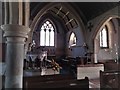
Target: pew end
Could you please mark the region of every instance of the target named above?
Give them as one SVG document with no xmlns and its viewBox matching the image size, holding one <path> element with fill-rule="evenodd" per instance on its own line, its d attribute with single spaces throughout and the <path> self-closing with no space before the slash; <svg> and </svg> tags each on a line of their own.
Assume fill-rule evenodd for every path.
<svg viewBox="0 0 120 90">
<path fill-rule="evenodd" d="M 111 70 L 109 71 L 101 71 L 100 69 L 100 90 L 104 90 L 108 88 L 112 90 L 120 90 L 120 71 Z"/>
</svg>

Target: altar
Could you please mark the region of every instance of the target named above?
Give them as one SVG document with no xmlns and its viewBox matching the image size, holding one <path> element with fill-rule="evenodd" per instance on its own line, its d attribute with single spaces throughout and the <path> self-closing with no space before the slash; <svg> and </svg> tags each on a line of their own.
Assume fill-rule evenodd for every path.
<svg viewBox="0 0 120 90">
<path fill-rule="evenodd" d="M 28 61 L 29 57 L 33 60 L 31 61 L 34 61 L 36 57 L 37 57 L 42 60 L 43 60 L 44 56 L 47 60 L 47 51 L 42 51 L 39 53 L 32 53 L 26 54 L 26 58 Z"/>
<path fill-rule="evenodd" d="M 53 60 L 55 59 L 49 60 L 47 57 L 47 51 L 42 51 L 38 53 L 32 53 L 26 54 L 26 58 L 24 62 L 25 62 L 24 65 L 25 69 L 24 67 L 24 75 L 27 76 L 42 75 L 48 75 L 55 74 L 59 74 L 60 72 L 59 64 L 58 64 Z M 57 66 L 59 68 L 56 69 L 55 67 Z M 48 66 L 52 66 L 53 67 L 48 67 Z M 55 71 L 54 69 L 55 68 Z"/>
<path fill-rule="evenodd" d="M 94 79 L 99 78 L 100 74 L 100 70 L 103 71 L 104 71 L 104 65 L 102 64 L 88 64 L 84 65 L 78 65 L 77 68 L 77 79 L 83 79 L 84 77 L 88 77 L 90 79 Z"/>
<path fill-rule="evenodd" d="M 26 54 L 26 58 L 24 60 L 24 65 L 25 69 L 36 69 L 45 68 L 46 66 L 47 55 L 47 51 L 42 51 L 39 53 L 30 53 Z"/>
<path fill-rule="evenodd" d="M 41 75 L 41 76 L 45 75 L 49 75 L 60 74 L 60 69 L 59 71 L 55 71 L 51 68 L 47 68 L 46 70 L 46 68 L 42 68 L 41 73 L 38 69 L 34 70 L 29 69 L 31 70 L 24 70 L 23 75 L 24 76 L 37 76 Z"/>
</svg>

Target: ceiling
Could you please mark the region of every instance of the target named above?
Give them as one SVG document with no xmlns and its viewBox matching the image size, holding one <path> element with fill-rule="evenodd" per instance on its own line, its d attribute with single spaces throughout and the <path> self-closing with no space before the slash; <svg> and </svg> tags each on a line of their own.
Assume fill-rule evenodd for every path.
<svg viewBox="0 0 120 90">
<path fill-rule="evenodd" d="M 76 11 L 80 16 L 85 24 L 86 22 L 87 24 L 87 20 L 88 21 L 105 12 L 108 10 L 113 8 L 119 4 L 116 2 L 67 2 L 65 3 L 69 3 Z M 31 17 L 34 18 L 34 16 L 38 13 L 41 8 L 48 4 L 48 2 L 32 2 L 30 3 Z"/>
<path fill-rule="evenodd" d="M 87 21 L 92 19 L 93 18 L 94 18 L 99 15 L 107 11 L 108 10 L 113 8 L 119 4 L 116 2 L 86 2 L 88 3 L 84 2 L 79 2 L 81 3 L 72 3 L 72 5 L 74 8 L 79 8 L 83 14 L 83 16 L 84 14 Z M 78 9 L 74 9 L 76 10 Z"/>
</svg>

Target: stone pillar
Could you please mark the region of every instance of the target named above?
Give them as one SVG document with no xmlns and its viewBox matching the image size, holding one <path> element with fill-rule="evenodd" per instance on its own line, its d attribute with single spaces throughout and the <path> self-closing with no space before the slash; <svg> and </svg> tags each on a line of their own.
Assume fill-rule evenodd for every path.
<svg viewBox="0 0 120 90">
<path fill-rule="evenodd" d="M 3 57 L 2 56 L 3 52 L 2 54 L 2 31 L 0 27 L 0 69 L 2 69 L 3 72 L 2 64 L 3 66 L 2 61 Z M 0 25 L 2 25 L 2 2 L 0 2 Z M 0 90 L 2 90 L 2 76 L 0 74 Z M 0 71 L 1 71 L 2 70 L 0 70 Z"/>
<path fill-rule="evenodd" d="M 24 9 L 27 11 L 24 13 L 24 19 L 25 17 L 24 24 L 25 26 L 29 26 L 29 18 L 28 18 L 30 15 L 30 11 L 29 7 L 30 9 L 29 2 L 25 2 L 24 5 L 25 5 Z M 26 58 L 26 54 L 28 50 L 29 45 L 29 41 L 27 39 L 24 49 L 25 49 L 24 54 L 25 52 L 25 57 L 23 58 Z"/>
<path fill-rule="evenodd" d="M 2 24 L 2 28 L 4 32 L 4 36 L 6 39 L 6 55 L 5 62 L 6 66 L 5 81 L 5 88 L 22 88 L 23 82 L 23 67 L 24 53 L 25 55 L 24 51 L 26 50 L 24 50 L 26 38 L 28 38 L 28 33 L 30 30 L 29 25 L 28 27 L 29 23 L 29 22 L 25 20 L 29 20 L 29 15 L 27 18 L 24 13 L 30 13 L 28 12 L 29 10 L 29 2 L 26 2 L 28 8 L 25 8 L 26 6 L 25 2 L 18 2 L 23 0 L 16 0 L 16 2 L 5 2 L 5 22 L 3 26 Z"/>
<path fill-rule="evenodd" d="M 97 56 L 99 52 L 99 40 L 96 38 L 94 41 L 94 61 L 91 62 L 94 63 L 98 63 L 98 56 Z"/>
<path fill-rule="evenodd" d="M 119 15 L 118 24 L 118 62 L 120 65 L 120 1 L 117 3 L 119 3 L 118 8 L 118 17 Z M 120 70 L 120 67 L 119 68 Z"/>
<path fill-rule="evenodd" d="M 5 33 L 4 32 L 4 37 L 6 37 L 7 41 L 6 40 L 7 45 L 6 58 L 7 62 L 6 60 L 6 73 L 5 77 L 6 75 L 5 82 L 5 88 L 22 88 L 23 71 L 23 65 L 24 53 L 24 49 L 25 39 L 29 36 L 27 35 L 30 30 L 29 28 L 21 25 L 13 25 L 7 24 L 9 25 L 3 25 L 2 28 L 3 29 Z"/>
</svg>

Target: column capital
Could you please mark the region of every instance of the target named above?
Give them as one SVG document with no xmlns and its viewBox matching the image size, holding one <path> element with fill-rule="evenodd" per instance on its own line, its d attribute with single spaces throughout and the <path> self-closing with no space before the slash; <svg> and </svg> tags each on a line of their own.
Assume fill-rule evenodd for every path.
<svg viewBox="0 0 120 90">
<path fill-rule="evenodd" d="M 4 33 L 4 37 L 15 37 L 28 38 L 28 34 L 30 30 L 30 28 L 22 25 L 17 25 L 9 24 L 5 24 L 7 25 L 2 25 L 1 28 L 3 29 Z"/>
</svg>

